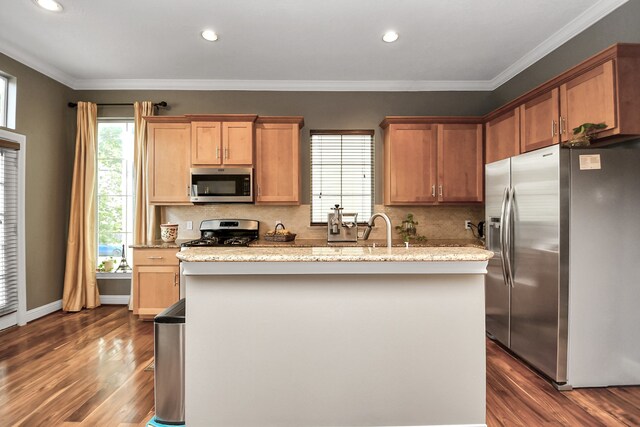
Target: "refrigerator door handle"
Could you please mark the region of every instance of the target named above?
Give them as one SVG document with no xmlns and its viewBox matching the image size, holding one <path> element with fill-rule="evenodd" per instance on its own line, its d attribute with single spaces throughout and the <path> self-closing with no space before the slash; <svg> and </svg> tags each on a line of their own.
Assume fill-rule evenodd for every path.
<svg viewBox="0 0 640 427">
<path fill-rule="evenodd" d="M 510 282 L 509 282 L 506 264 L 505 249 L 506 245 L 505 232 L 505 221 L 507 202 L 509 193 L 509 189 L 505 187 L 503 194 L 501 209 L 500 214 L 500 229 L 499 233 L 500 249 L 500 253 L 502 260 L 501 264 L 504 281 L 506 286 L 509 286 Z"/>
<path fill-rule="evenodd" d="M 515 190 L 511 187 L 508 192 L 507 203 L 505 214 L 505 229 L 504 233 L 505 237 L 505 247 L 504 251 L 505 253 L 504 262 L 508 278 L 508 282 L 512 288 L 514 286 L 513 269 L 511 257 L 512 241 L 512 221 L 513 205 L 515 194 Z"/>
</svg>

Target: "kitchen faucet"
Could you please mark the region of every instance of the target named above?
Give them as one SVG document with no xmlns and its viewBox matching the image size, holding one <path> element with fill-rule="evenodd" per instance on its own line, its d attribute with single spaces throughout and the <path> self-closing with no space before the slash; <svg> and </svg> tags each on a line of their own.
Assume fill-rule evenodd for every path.
<svg viewBox="0 0 640 427">
<path fill-rule="evenodd" d="M 376 218 L 381 216 L 384 220 L 386 225 L 386 239 L 387 247 L 392 247 L 392 228 L 390 218 L 384 213 L 374 213 L 370 218 L 367 224 L 367 227 L 364 232 L 362 237 L 363 241 L 368 239 Z"/>
</svg>

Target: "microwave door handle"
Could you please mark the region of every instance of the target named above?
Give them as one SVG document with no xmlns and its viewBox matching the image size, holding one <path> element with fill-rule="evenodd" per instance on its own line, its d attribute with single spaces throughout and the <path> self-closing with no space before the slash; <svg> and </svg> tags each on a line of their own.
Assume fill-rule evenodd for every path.
<svg viewBox="0 0 640 427">
<path fill-rule="evenodd" d="M 503 276 L 504 281 L 506 286 L 510 286 L 509 277 L 507 272 L 506 261 L 506 237 L 505 232 L 506 228 L 506 224 L 505 220 L 507 203 L 509 193 L 508 192 L 508 188 L 505 188 L 503 194 L 502 202 L 501 206 L 500 219 L 499 240 L 500 246 L 501 264 Z"/>
</svg>

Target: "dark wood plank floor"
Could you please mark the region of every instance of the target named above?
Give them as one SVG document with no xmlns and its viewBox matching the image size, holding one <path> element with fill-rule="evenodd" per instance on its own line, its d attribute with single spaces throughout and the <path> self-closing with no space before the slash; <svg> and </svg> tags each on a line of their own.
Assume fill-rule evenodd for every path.
<svg viewBox="0 0 640 427">
<path fill-rule="evenodd" d="M 153 323 L 139 321 L 122 306 L 104 306 L 97 309 L 73 314 L 55 313 L 22 327 L 0 332 L 0 426 L 87 426 L 142 427 L 153 414 L 153 371 L 144 371 L 153 359 Z M 640 426 L 640 387 L 625 387 L 575 390 L 570 392 L 558 392 L 551 385 L 494 343 L 487 341 L 487 426 Z"/>
</svg>

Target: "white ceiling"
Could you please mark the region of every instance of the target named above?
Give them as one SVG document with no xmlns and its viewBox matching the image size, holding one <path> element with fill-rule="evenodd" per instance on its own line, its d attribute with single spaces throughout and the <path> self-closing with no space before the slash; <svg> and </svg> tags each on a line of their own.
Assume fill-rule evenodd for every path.
<svg viewBox="0 0 640 427">
<path fill-rule="evenodd" d="M 59 0 L 65 8 L 61 13 L 48 12 L 36 6 L 32 0 L 15 0 L 2 3 L 0 17 L 0 51 L 75 89 L 203 89 L 276 90 L 492 90 L 628 0 L 238 0 Z M 212 43 L 203 41 L 199 32 L 209 27 L 219 33 L 219 41 Z M 388 45 L 381 40 L 382 34 L 391 28 L 401 35 L 397 42 Z"/>
</svg>

